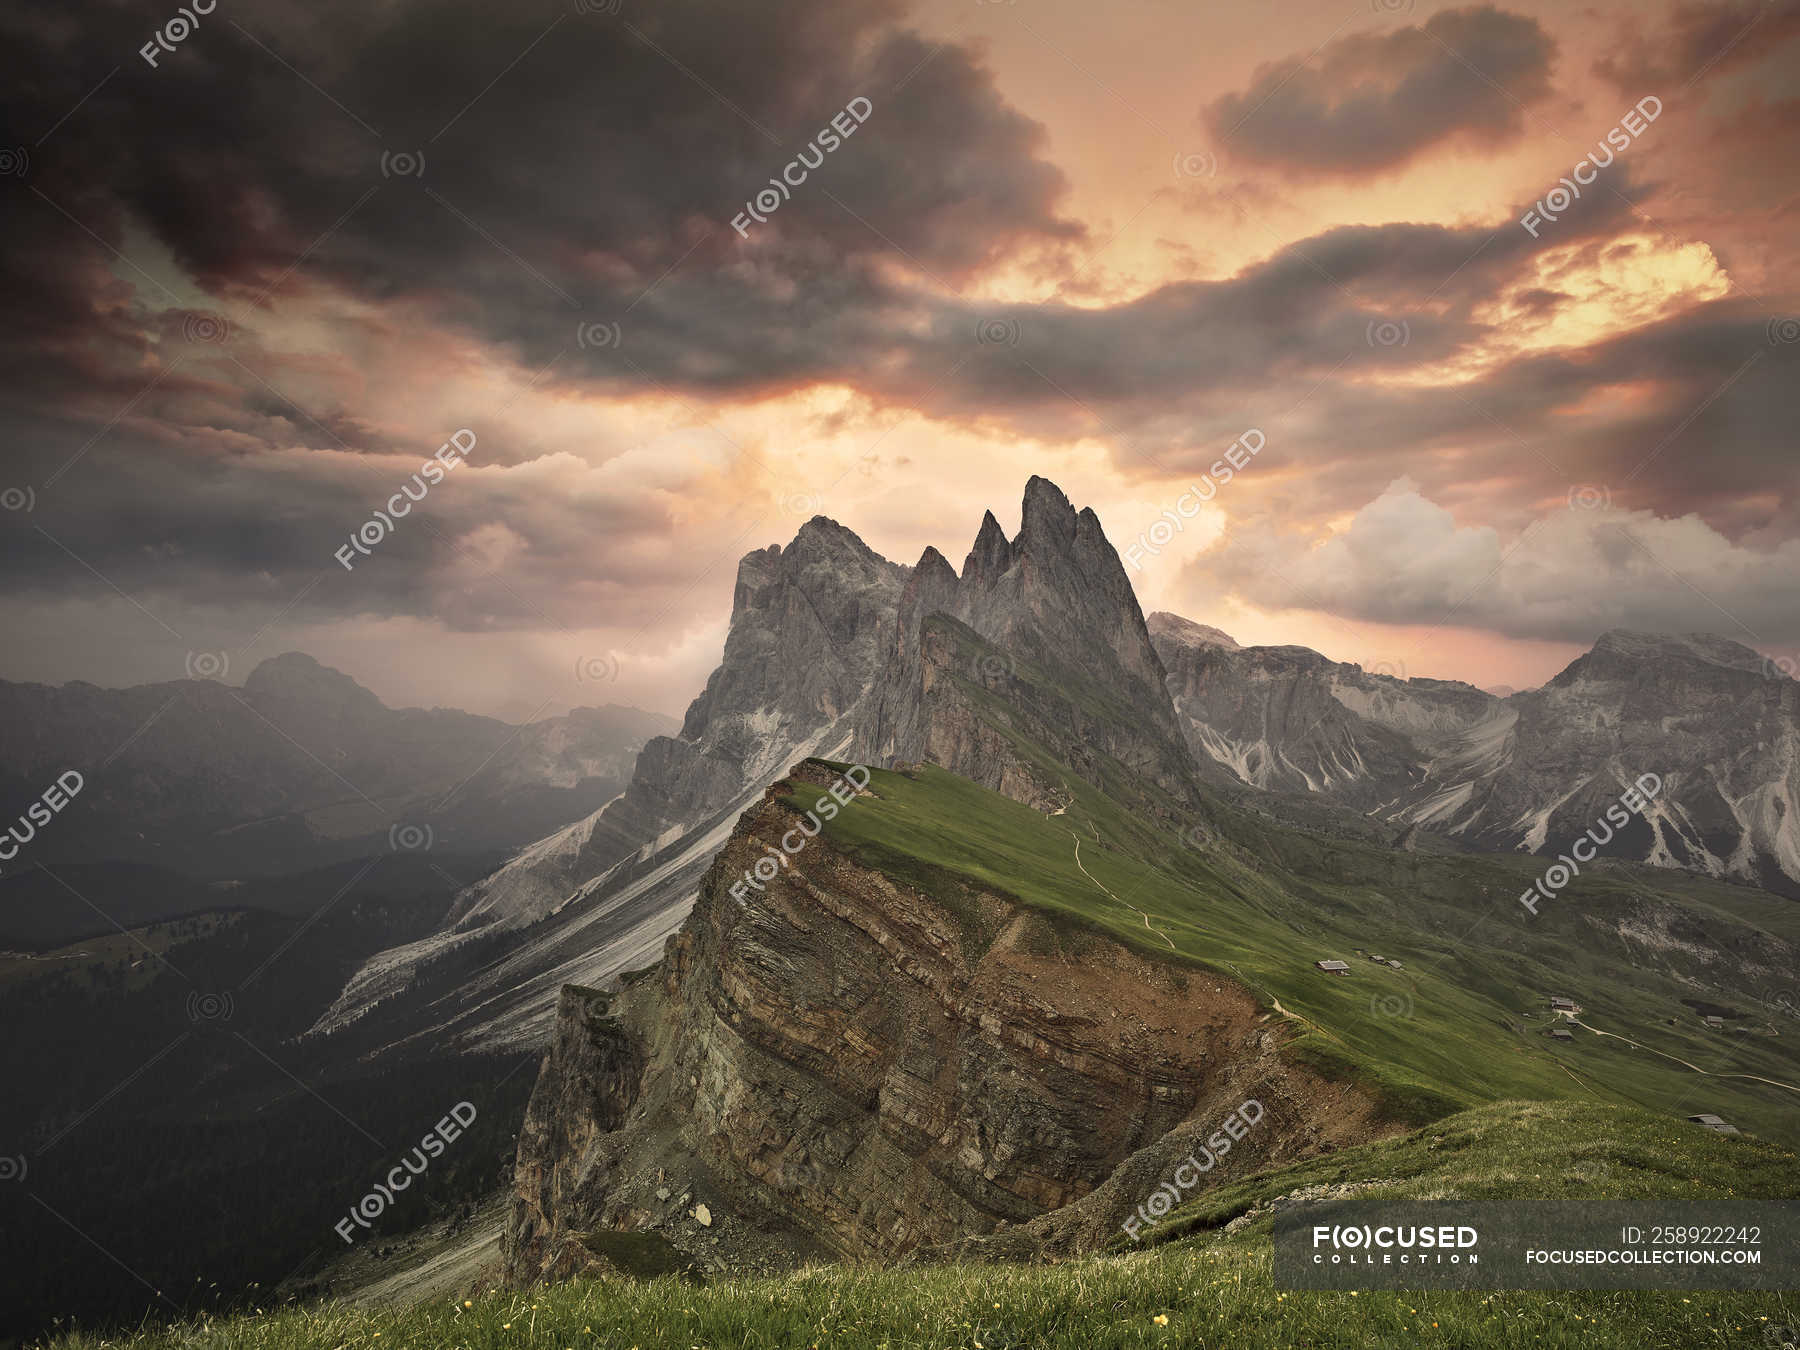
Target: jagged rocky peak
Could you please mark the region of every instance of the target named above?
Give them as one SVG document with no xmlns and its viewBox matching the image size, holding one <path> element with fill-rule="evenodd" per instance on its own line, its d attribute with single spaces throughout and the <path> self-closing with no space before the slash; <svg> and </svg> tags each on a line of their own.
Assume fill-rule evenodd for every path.
<svg viewBox="0 0 1800 1350">
<path fill-rule="evenodd" d="M 717 717 L 767 710 L 789 719 L 836 718 L 854 704 L 868 686 L 886 647 L 898 598 L 908 570 L 880 557 L 849 529 L 822 515 L 807 520 L 785 548 L 773 545 L 747 554 L 740 562 L 730 627 L 722 661 L 686 715 L 682 738 L 699 741 Z"/>
<path fill-rule="evenodd" d="M 701 694 L 689 705 L 679 737 L 653 737 L 643 746 L 627 790 L 605 807 L 522 852 L 504 867 L 463 892 L 451 917 L 458 924 L 532 922 L 618 865 L 647 857 L 656 843 L 704 829 L 708 821 L 766 785 L 799 755 L 844 750 L 853 735 L 858 709 L 893 650 L 897 607 L 910 570 L 881 558 L 851 530 L 822 515 L 803 524 L 788 545 L 753 550 L 740 560 L 724 653 Z"/>
<path fill-rule="evenodd" d="M 927 546 L 902 591 L 898 607 L 895 652 L 895 660 L 904 662 L 916 656 L 921 619 L 936 612 L 955 613 L 961 584 L 955 569 L 935 547 Z M 973 569 L 975 554 L 971 553 L 968 567 Z"/>
<path fill-rule="evenodd" d="M 1041 546 L 1052 539 L 1072 539 L 1077 523 L 1077 513 L 1070 500 L 1055 483 L 1039 475 L 1033 475 L 1027 482 L 1024 492 L 1022 510 L 1021 547 L 1025 546 L 1027 540 L 1037 541 Z"/>
<path fill-rule="evenodd" d="M 1006 572 L 1013 562 L 1012 546 L 992 511 L 987 511 L 984 516 L 978 535 L 965 562 L 963 575 L 978 584 L 989 584 Z"/>
<path fill-rule="evenodd" d="M 1227 650 L 1240 650 L 1240 644 L 1220 629 L 1195 622 L 1166 611 L 1157 611 L 1148 616 L 1146 623 L 1153 642 L 1166 664 L 1169 658 L 1164 645 L 1177 648 L 1218 647 Z"/>
<path fill-rule="evenodd" d="M 1091 507 L 1078 512 L 1058 486 L 1039 475 L 1025 485 L 1019 533 L 1002 554 L 1003 535 L 990 514 L 985 520 L 970 559 L 980 567 L 964 569 L 961 619 L 990 641 L 1018 645 L 1021 655 L 1043 661 L 1068 661 L 1075 652 L 1101 676 L 1121 674 L 1131 683 L 1160 692 L 1164 674 L 1124 567 Z M 1009 565 L 996 573 L 992 565 L 1004 556 Z"/>
<path fill-rule="evenodd" d="M 1092 510 L 1077 511 L 1055 483 L 1034 476 L 1025 487 L 1018 535 L 1009 540 L 993 513 L 985 513 L 960 576 L 936 549 L 925 550 L 900 600 L 895 644 L 858 724 L 858 749 L 874 763 L 926 760 L 1035 806 L 1062 799 L 1068 789 L 1018 749 L 1020 736 L 1083 776 L 1104 773 L 1103 759 L 1112 759 L 1175 800 L 1197 801 L 1194 768 L 1163 685 L 1164 672 L 1123 565 Z"/>
</svg>

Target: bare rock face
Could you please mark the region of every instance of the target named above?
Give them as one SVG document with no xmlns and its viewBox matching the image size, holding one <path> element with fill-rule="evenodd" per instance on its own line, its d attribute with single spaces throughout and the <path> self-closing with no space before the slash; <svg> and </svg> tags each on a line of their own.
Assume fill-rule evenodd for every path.
<svg viewBox="0 0 1800 1350">
<path fill-rule="evenodd" d="M 1270 1113 L 1240 1144 L 1235 1165 L 1248 1168 L 1370 1130 L 1370 1103 L 1281 1062 L 1276 1032 L 1248 992 L 1213 974 L 1161 964 L 1094 935 L 1071 936 L 1006 898 L 974 891 L 928 895 L 857 864 L 813 838 L 761 892 L 731 885 L 801 820 L 778 787 L 744 816 L 707 877 L 687 926 L 669 942 L 660 978 L 643 978 L 617 996 L 615 1022 L 562 1018 L 522 1135 L 508 1277 L 523 1282 L 580 1265 L 598 1233 L 657 1233 L 704 1265 L 765 1267 L 821 1255 L 879 1259 L 1024 1223 L 1095 1195 L 1128 1166 L 1065 1236 L 1076 1245 L 1096 1243 L 1156 1185 L 1155 1173 L 1252 1096 Z M 806 803 L 836 776 L 815 763 L 797 767 L 790 791 Z M 712 1224 L 698 1225 L 696 1204 L 705 1204 Z"/>
<path fill-rule="evenodd" d="M 1461 835 L 1483 846 L 1558 853 L 1584 834 L 1640 775 L 1655 774 L 1662 787 L 1646 811 L 1600 852 L 1740 880 L 1800 896 L 1800 687 L 1748 647 L 1711 635 L 1666 636 L 1612 631 L 1544 687 L 1506 700 L 1518 713 L 1505 764 L 1468 796 L 1454 820 Z"/>
<path fill-rule="evenodd" d="M 1299 646 L 1241 648 L 1227 637 L 1172 615 L 1156 614 L 1149 621 L 1153 642 L 1168 671 L 1168 687 L 1194 755 L 1222 766 L 1243 783 L 1266 790 L 1320 794 L 1364 812 L 1401 799 L 1424 780 L 1434 760 L 1451 758 L 1459 745 L 1488 745 L 1501 737 L 1513 716 L 1498 700 L 1468 684 L 1426 679 L 1406 680 L 1334 661 Z"/>
<path fill-rule="evenodd" d="M 463 927 L 493 923 L 513 925 L 538 919 L 580 886 L 674 832 L 691 827 L 779 775 L 798 753 L 844 748 L 851 718 L 894 639 L 896 608 L 908 570 L 882 559 L 849 530 L 821 515 L 805 523 L 786 548 L 771 545 L 741 559 L 723 659 L 687 712 L 679 737 L 657 736 L 644 745 L 627 791 L 593 815 L 532 849 L 461 895 L 451 920 Z"/>
<path fill-rule="evenodd" d="M 985 515 L 960 577 L 936 549 L 926 550 L 900 599 L 894 648 L 859 721 L 858 752 L 873 763 L 929 761 L 1026 803 L 1050 809 L 1068 796 L 1066 784 L 1018 746 L 1022 738 L 1096 783 L 1127 777 L 1149 783 L 1166 796 L 1191 807 L 1203 800 L 1194 767 L 1164 685 L 1165 673 L 1122 565 L 1092 510 L 1077 511 L 1055 484 L 1034 476 L 1025 489 L 1020 534 L 1009 541 L 991 513 Z M 1125 775 L 1105 771 L 1106 759 L 1129 770 Z"/>
<path fill-rule="evenodd" d="M 1600 847 L 1600 855 L 1683 868 L 1800 895 L 1800 686 L 1747 647 L 1712 635 L 1667 636 L 1612 631 L 1543 688 L 1502 697 L 1457 682 L 1397 678 L 1329 660 L 1303 647 L 1229 647 L 1176 615 L 1152 615 L 1150 627 L 1189 746 L 1251 787 L 1311 795 L 1409 830 L 1423 828 L 1481 848 L 1557 854 L 1585 834 L 1641 775 L 1655 774 L 1662 788 L 1649 808 Z"/>
<path fill-rule="evenodd" d="M 519 1136 L 511 1227 L 520 1244 L 516 1259 L 556 1280 L 590 1268 L 589 1254 L 570 1243 L 553 1252 L 538 1216 L 561 1212 L 576 1204 L 582 1162 L 597 1135 L 619 1128 L 633 1104 L 642 1067 L 633 1042 L 610 1011 L 610 996 L 569 984 L 561 993 L 552 1045 L 542 1065 Z"/>
</svg>

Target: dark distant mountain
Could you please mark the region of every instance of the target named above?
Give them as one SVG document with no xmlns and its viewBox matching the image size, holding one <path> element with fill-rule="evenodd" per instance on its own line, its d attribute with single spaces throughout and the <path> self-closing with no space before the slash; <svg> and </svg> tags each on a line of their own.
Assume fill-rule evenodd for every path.
<svg viewBox="0 0 1800 1350">
<path fill-rule="evenodd" d="M 38 829 L 4 870 L 63 861 L 150 863 L 203 879 L 279 874 L 390 848 L 446 847 L 466 852 L 517 847 L 593 810 L 625 786 L 637 750 L 673 720 L 630 707 L 585 708 L 522 727 L 450 709 L 391 709 L 352 679 L 298 652 L 261 662 L 239 689 L 204 679 L 108 690 L 78 681 L 63 686 L 0 683 L 0 799 L 20 814 L 69 769 L 84 780 L 75 801 Z"/>
</svg>

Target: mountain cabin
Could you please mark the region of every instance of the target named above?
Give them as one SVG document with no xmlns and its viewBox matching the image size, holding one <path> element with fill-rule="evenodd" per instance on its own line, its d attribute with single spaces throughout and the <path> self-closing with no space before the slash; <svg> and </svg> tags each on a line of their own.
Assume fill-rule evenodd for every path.
<svg viewBox="0 0 1800 1350">
<path fill-rule="evenodd" d="M 1737 1127 L 1725 1121 L 1717 1115 L 1708 1113 L 1703 1113 L 1686 1117 L 1689 1122 L 1699 1124 L 1716 1132 L 1727 1134 L 1736 1134 L 1740 1133 Z"/>
</svg>

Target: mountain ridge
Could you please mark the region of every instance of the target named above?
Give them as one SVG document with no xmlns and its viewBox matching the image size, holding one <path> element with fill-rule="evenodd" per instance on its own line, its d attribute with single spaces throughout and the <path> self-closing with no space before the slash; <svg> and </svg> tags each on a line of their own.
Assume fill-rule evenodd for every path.
<svg viewBox="0 0 1800 1350">
<path fill-rule="evenodd" d="M 164 865 L 207 879 L 297 870 L 389 848 L 392 829 L 408 826 L 410 847 L 427 838 L 461 850 L 517 847 L 617 792 L 640 745 L 673 719 L 616 704 L 518 725 L 454 709 L 390 708 L 351 676 L 294 651 L 261 661 L 240 687 L 194 678 L 112 689 L 77 681 L 58 686 L 0 682 L 0 786 L 21 800 L 41 792 L 46 781 L 73 767 L 87 780 L 75 804 L 36 840 L 30 855 L 48 862 L 112 860 Z"/>
<path fill-rule="evenodd" d="M 1372 674 L 1301 647 L 1240 647 L 1230 636 L 1163 611 L 1146 619 L 1095 512 L 1077 509 L 1052 482 L 1036 477 L 1026 485 L 1019 534 L 1009 539 L 991 511 L 984 512 L 960 571 L 933 545 L 910 568 L 884 560 L 843 524 L 819 515 L 803 523 L 789 543 L 751 550 L 740 561 L 724 655 L 675 736 L 648 741 L 619 799 L 521 850 L 510 863 L 462 892 L 445 932 L 369 965 L 317 1027 L 323 1033 L 361 1018 L 423 970 L 486 931 L 510 933 L 519 945 L 478 985 L 501 1012 L 485 1030 L 450 988 L 436 1023 L 441 1034 L 513 1044 L 545 1033 L 553 1017 L 557 980 L 601 985 L 679 929 L 733 820 L 796 761 L 815 755 L 887 765 L 928 760 L 1049 812 L 1069 799 L 1060 764 L 1134 794 L 1149 814 L 1208 821 L 1218 800 L 1257 787 L 1246 804 L 1313 829 L 1348 830 L 1410 850 L 1437 836 L 1510 851 L 1522 838 L 1472 836 L 1447 825 L 1444 795 L 1508 762 L 1520 698 L 1504 701 L 1462 682 Z M 1098 680 L 1080 667 L 1086 651 L 1104 651 Z"/>
</svg>

